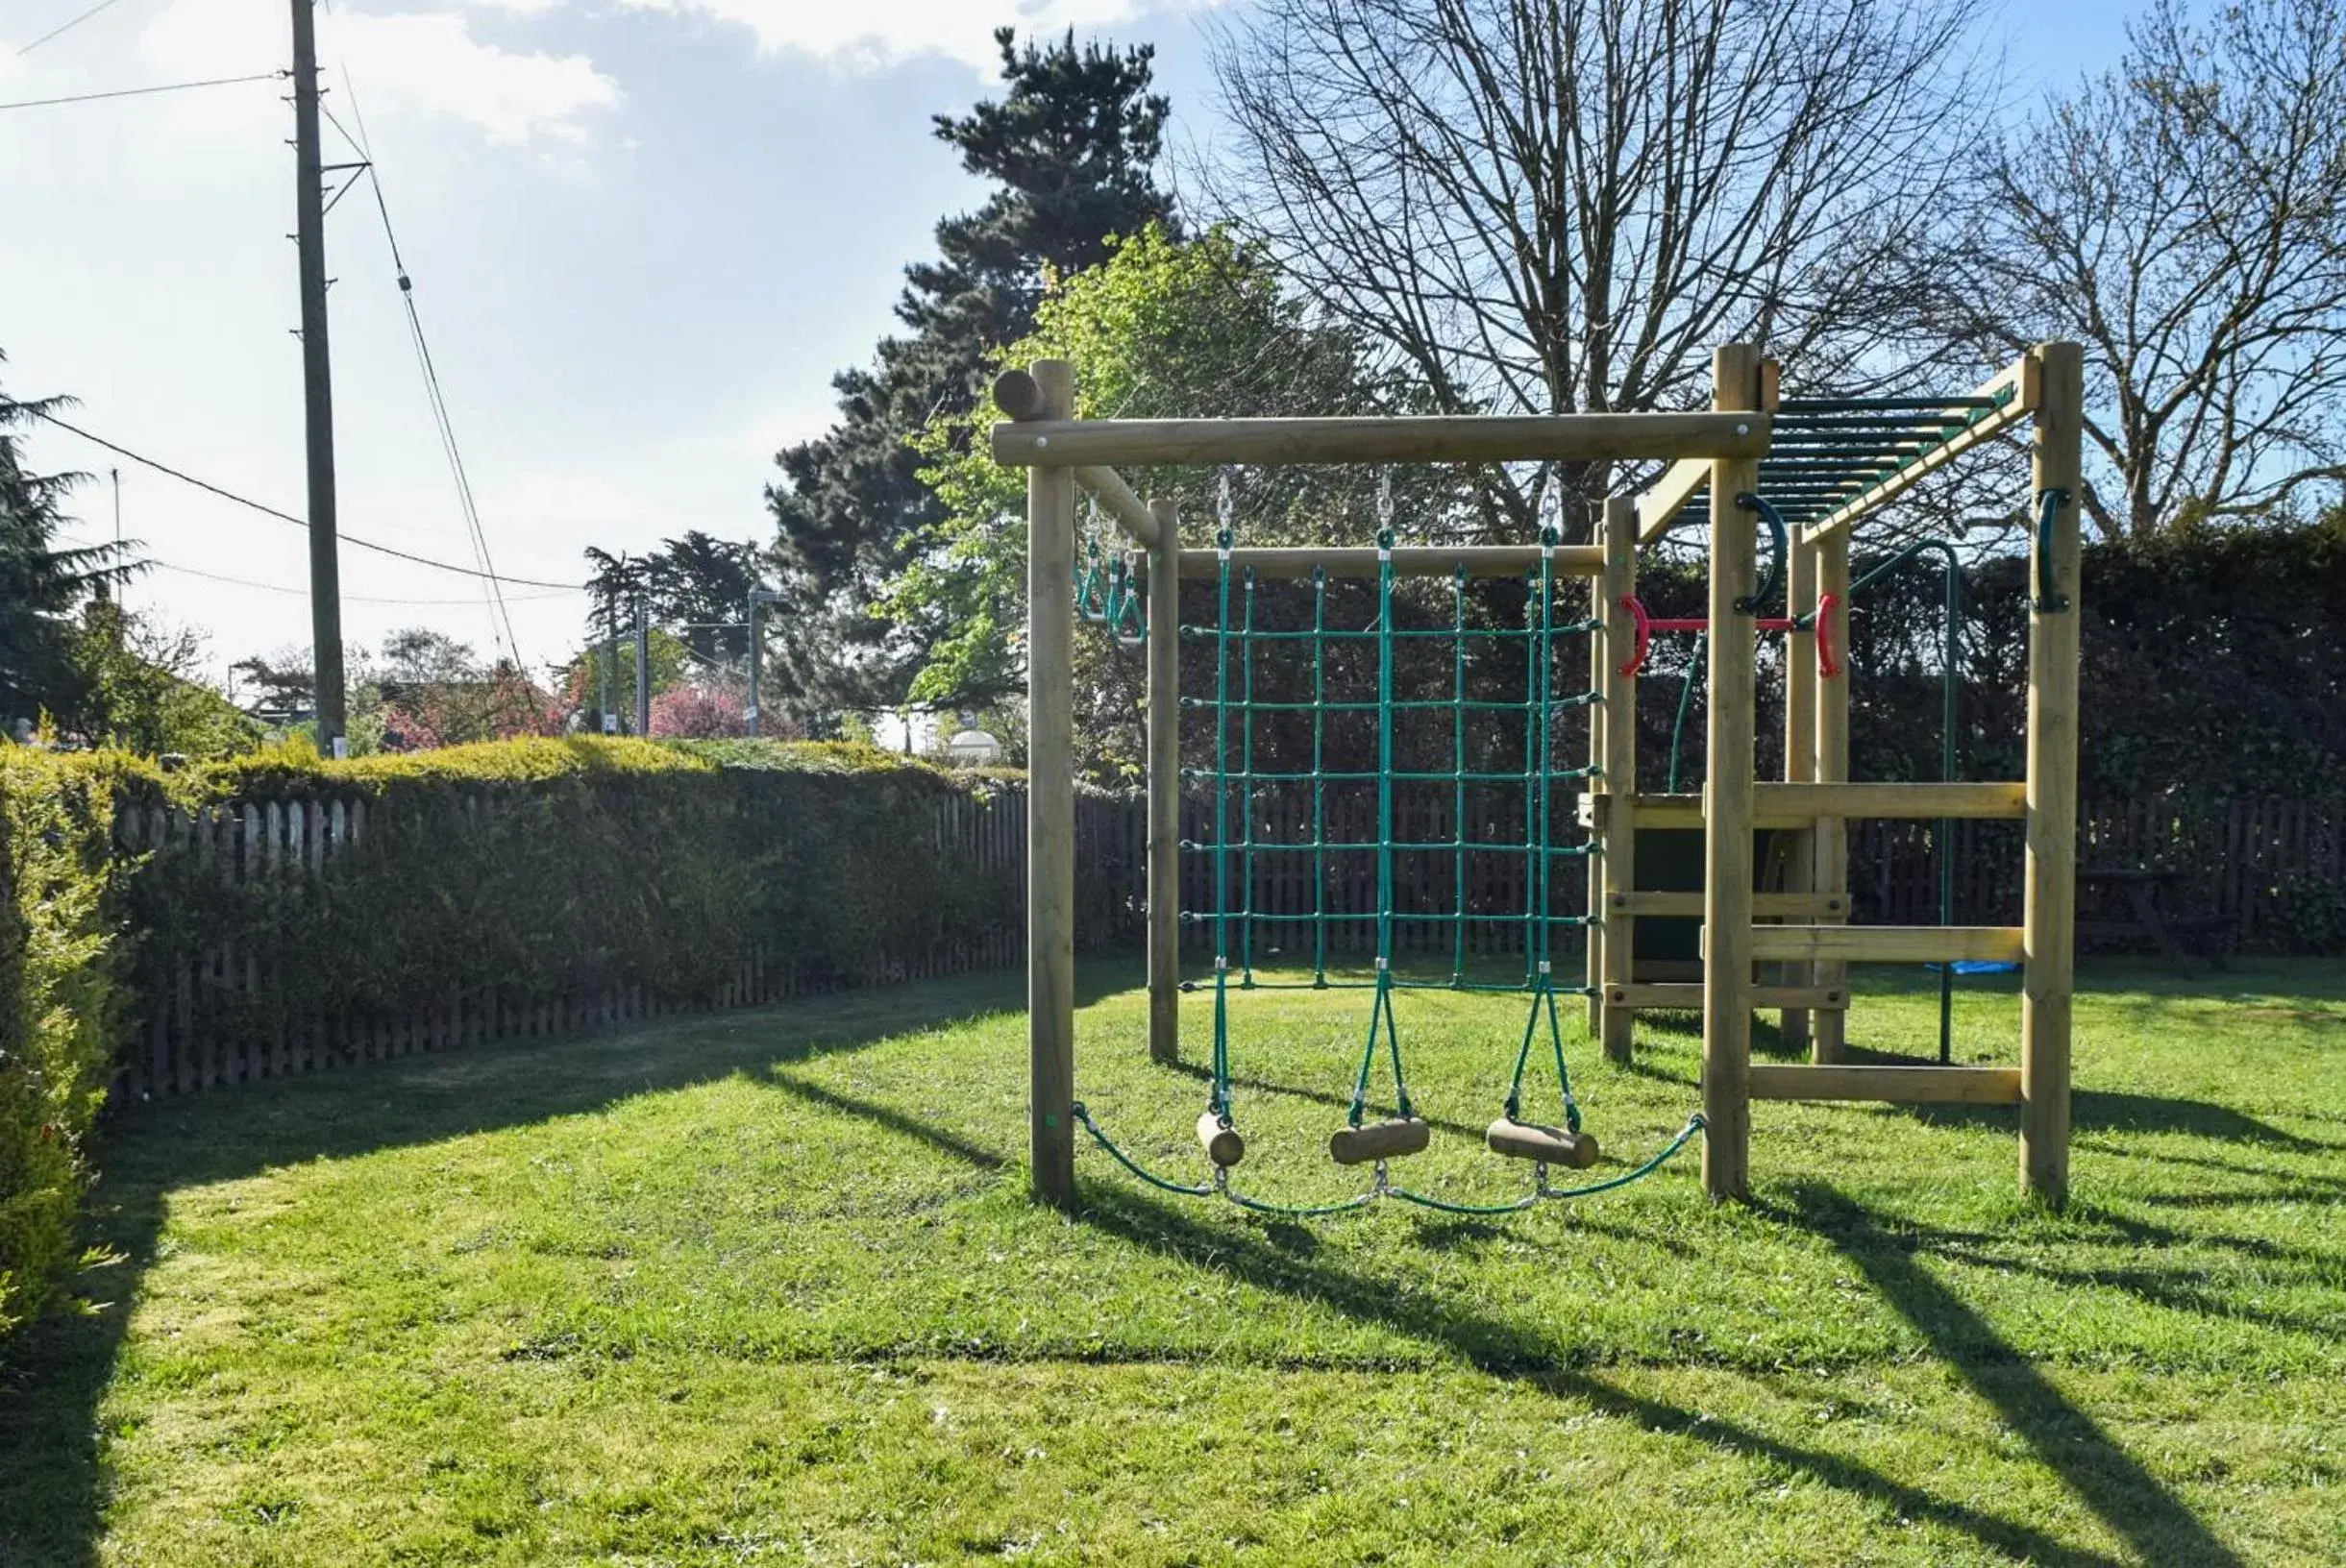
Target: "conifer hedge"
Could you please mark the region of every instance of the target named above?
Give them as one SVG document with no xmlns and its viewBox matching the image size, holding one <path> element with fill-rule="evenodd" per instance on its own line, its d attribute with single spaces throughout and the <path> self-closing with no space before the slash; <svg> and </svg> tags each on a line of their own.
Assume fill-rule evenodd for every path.
<svg viewBox="0 0 2346 1568">
<path fill-rule="evenodd" d="M 87 1141 L 108 1084 L 154 998 L 167 996 L 187 953 L 225 946 L 273 984 L 221 990 L 246 1012 L 224 1022 L 258 1039 L 300 1019 L 393 1017 L 464 997 L 522 1007 L 551 999 L 630 993 L 684 1005 L 710 998 L 753 949 L 788 966 L 806 987 L 852 983 L 886 970 L 888 957 L 930 953 L 1015 917 L 1016 862 L 997 854 L 989 870 L 940 839 L 941 802 L 1001 787 L 999 779 L 946 772 L 864 747 L 777 743 L 668 744 L 580 738 L 520 741 L 336 762 L 286 747 L 172 773 L 130 757 L 0 749 L 0 1335 L 31 1314 L 71 1260 L 78 1208 L 91 1170 Z M 366 802 L 366 828 L 317 875 L 289 864 L 234 876 L 183 843 L 157 847 L 115 828 L 116 812 L 327 799 Z"/>
<path fill-rule="evenodd" d="M 0 1337 L 36 1312 L 74 1255 L 80 1202 L 89 1178 L 88 1139 L 130 1013 L 118 915 L 123 872 L 109 851 L 117 789 L 136 782 L 136 766 L 116 758 L 58 757 L 22 747 L 0 747 Z"/>
</svg>

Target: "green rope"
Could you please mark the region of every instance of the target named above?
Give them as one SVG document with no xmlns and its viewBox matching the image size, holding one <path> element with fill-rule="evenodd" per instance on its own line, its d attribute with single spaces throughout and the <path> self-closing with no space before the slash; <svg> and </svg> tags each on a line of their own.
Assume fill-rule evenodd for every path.
<svg viewBox="0 0 2346 1568">
<path fill-rule="evenodd" d="M 1168 1192 L 1187 1196 L 1211 1196 L 1216 1188 L 1210 1184 L 1186 1184 L 1171 1181 L 1148 1170 L 1115 1143 L 1099 1124 L 1083 1102 L 1077 1101 L 1072 1107 L 1073 1115 L 1087 1129 L 1098 1143 L 1129 1172 L 1149 1186 Z"/>
<path fill-rule="evenodd" d="M 1362 1126 L 1381 1026 L 1394 1075 L 1396 1109 L 1403 1118 L 1414 1115 L 1406 1086 L 1394 1011 L 1392 979 L 1394 880 L 1393 781 L 1394 740 L 1393 723 L 1395 585 L 1392 529 L 1384 528 L 1377 535 L 1379 557 L 1379 619 L 1378 698 L 1379 702 L 1376 854 L 1377 858 L 1376 968 L 1377 981 L 1347 1119 L 1350 1126 Z"/>
<path fill-rule="evenodd" d="M 1227 1003 L 1228 843 L 1226 766 L 1228 746 L 1226 706 L 1217 706 L 1215 746 L 1218 781 L 1215 793 L 1216 828 L 1214 853 L 1215 992 L 1210 1110 L 1226 1118 L 1231 1113 Z M 1225 703 L 1228 694 L 1228 647 L 1231 533 L 1226 527 L 1217 535 L 1219 606 L 1216 683 L 1218 699 Z"/>
<path fill-rule="evenodd" d="M 1454 909 L 1463 915 L 1467 902 L 1467 837 L 1466 828 L 1468 772 L 1466 765 L 1467 643 L 1465 639 L 1467 570 L 1463 564 L 1456 568 L 1452 581 L 1453 671 L 1452 738 L 1453 742 L 1452 836 L 1456 846 L 1453 857 L 1454 880 Z M 1468 922 L 1462 919 L 1452 922 L 1452 978 L 1464 978 Z"/>
<path fill-rule="evenodd" d="M 1708 631 L 1697 633 L 1691 653 L 1691 660 L 1682 689 L 1672 727 L 1666 793 L 1678 793 L 1684 731 L 1692 695 L 1702 675 Z"/>
<path fill-rule="evenodd" d="M 1527 955 L 1535 960 L 1535 982 L 1523 1035 L 1504 1105 L 1508 1119 L 1520 1120 L 1522 1083 L 1539 1022 L 1544 1011 L 1567 1125 L 1575 1133 L 1581 1129 L 1579 1111 L 1570 1088 L 1553 983 L 1553 901 L 1551 839 L 1553 820 L 1551 781 L 1554 777 L 1553 669 L 1553 551 L 1558 538 L 1555 528 L 1543 528 L 1537 582 L 1538 624 L 1536 693 L 1539 717 L 1536 824 L 1530 838 L 1537 857 L 1537 925 L 1527 931 Z M 1578 918 L 1578 923 L 1596 924 L 1595 916 Z"/>
<path fill-rule="evenodd" d="M 1253 946 L 1256 884 L 1253 856 L 1255 833 L 1254 790 L 1253 643 L 1256 575 L 1250 566 L 1243 574 L 1243 600 L 1241 635 L 1242 772 L 1241 816 L 1243 820 L 1241 848 L 1240 969 L 1243 981 L 1250 985 L 1253 973 Z"/>
<path fill-rule="evenodd" d="M 1657 1153 L 1631 1170 L 1576 1188 L 1559 1188 L 1547 1184 L 1543 1165 L 1535 1191 L 1514 1201 L 1488 1205 L 1458 1202 L 1391 1185 L 1384 1178 L 1380 1164 L 1377 1183 L 1362 1194 L 1322 1204 L 1285 1205 L 1250 1197 L 1230 1187 L 1226 1170 L 1219 1167 L 1211 1183 L 1179 1183 L 1155 1174 L 1115 1143 L 1082 1102 L 1075 1102 L 1072 1112 L 1099 1146 L 1125 1169 L 1149 1187 L 1174 1195 L 1196 1197 L 1219 1196 L 1246 1211 L 1280 1218 L 1321 1217 L 1359 1210 L 1387 1197 L 1437 1212 L 1471 1216 L 1496 1216 L 1523 1212 L 1543 1202 L 1581 1199 L 1626 1187 L 1655 1173 L 1707 1125 L 1699 1113 L 1692 1115 L 1675 1137 Z"/>
<path fill-rule="evenodd" d="M 1128 648 L 1146 647 L 1147 637 L 1146 595 L 1141 591 L 1137 578 L 1120 555 L 1112 571 L 1110 604 L 1105 622 L 1117 643 Z"/>
<path fill-rule="evenodd" d="M 1498 1215 L 1521 1212 L 1542 1202 L 1579 1199 L 1618 1189 L 1651 1175 L 1679 1152 L 1708 1123 L 1697 1112 L 1665 1147 L 1637 1167 L 1615 1176 L 1574 1188 L 1558 1188 L 1547 1186 L 1543 1176 L 1535 1192 L 1513 1202 L 1490 1205 L 1463 1204 L 1395 1187 L 1384 1189 L 1384 1195 L 1441 1212 L 1466 1215 Z"/>
<path fill-rule="evenodd" d="M 1326 577 L 1323 567 L 1313 567 L 1313 703 L 1312 770 L 1314 935 L 1313 974 L 1318 986 L 1326 986 L 1326 842 L 1324 799 L 1325 642 L 1319 634 L 1325 630 Z"/>
</svg>

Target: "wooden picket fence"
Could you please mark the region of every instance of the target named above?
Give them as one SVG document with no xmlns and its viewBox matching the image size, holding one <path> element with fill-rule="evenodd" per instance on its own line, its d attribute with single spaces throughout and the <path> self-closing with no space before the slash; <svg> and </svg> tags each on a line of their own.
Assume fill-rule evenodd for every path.
<svg viewBox="0 0 2346 1568">
<path fill-rule="evenodd" d="M 273 973 L 262 956 L 224 941 L 164 957 L 160 993 L 144 998 L 145 1017 L 118 1082 L 132 1096 L 186 1092 L 356 1063 L 507 1041 L 547 1039 L 676 1014 L 770 1003 L 818 991 L 1008 968 L 1024 961 L 1025 796 L 1019 788 L 940 797 L 933 825 L 941 858 L 1000 874 L 1019 894 L 917 952 L 875 952 L 856 973 L 813 975 L 761 945 L 748 946 L 724 983 L 703 997 L 659 997 L 630 984 L 546 998 L 461 992 L 403 1016 L 359 1017 L 302 1010 L 309 977 Z M 2248 945 L 2282 934 L 2290 882 L 2346 886 L 2346 804 L 2250 798 L 2195 817 L 2138 802 L 2089 807 L 2082 822 L 2087 864 L 2168 867 L 2184 873 L 2173 897 L 2180 912 L 2222 915 Z M 200 870 L 230 884 L 283 873 L 324 879 L 368 831 L 368 803 L 358 799 L 252 800 L 191 812 L 159 807 L 124 811 L 116 825 L 122 850 L 191 855 Z M 1145 913 L 1145 813 L 1139 800 L 1085 794 L 1076 806 L 1078 945 L 1096 952 L 1138 945 Z M 1374 854 L 1357 850 L 1312 855 L 1258 851 L 1251 859 L 1251 907 L 1273 916 L 1346 911 L 1328 926 L 1328 952 L 1354 956 L 1373 949 Z M 1935 822 L 1864 822 L 1852 825 L 1852 894 L 1860 922 L 1928 924 L 1937 919 Z M 2017 823 L 1956 823 L 1958 922 L 2017 923 L 2022 846 Z M 1467 927 L 1469 957 L 1519 954 L 1522 925 L 1530 856 L 1484 850 L 1466 856 L 1465 906 L 1498 919 Z M 1446 850 L 1400 856 L 1395 941 L 1402 955 L 1451 952 L 1452 923 L 1410 917 L 1449 911 L 1460 894 L 1459 864 Z M 1264 797 L 1252 813 L 1257 843 L 1297 843 L 1311 834 L 1306 801 Z M 1256 925 L 1252 962 L 1266 966 L 1308 961 L 1309 924 L 1288 920 Z M 1426 845 L 1451 837 L 1448 804 L 1431 798 L 1399 807 L 1395 838 Z M 1356 797 L 1327 803 L 1327 839 L 1359 845 L 1374 838 L 1370 802 Z M 1582 863 L 1559 859 L 1550 889 L 1556 914 L 1580 914 L 1586 905 Z M 1213 856 L 1183 854 L 1183 908 L 1213 908 Z M 1522 832 L 1495 804 L 1487 820 L 1470 806 L 1466 836 L 1496 844 Z M 1211 805 L 1195 799 L 1185 807 L 1185 838 L 1201 844 L 1212 837 Z M 1194 952 L 1209 942 L 1204 921 L 1184 927 Z M 283 1019 L 258 1039 L 251 1019 L 261 1015 Z"/>
<path fill-rule="evenodd" d="M 2250 947 L 2292 944 L 2290 890 L 2313 887 L 2346 890 L 2346 802 L 2278 798 L 2243 798 L 2190 812 L 2155 800 L 2089 804 L 2080 820 L 2080 863 L 2083 868 L 2161 869 L 2181 873 L 2164 894 L 2172 914 L 2221 920 L 2235 943 Z M 1920 821 L 1867 821 L 1852 825 L 1851 859 L 1854 916 L 1861 923 L 1927 924 L 1938 919 L 1937 823 Z M 2017 924 L 2021 917 L 2023 833 L 2018 822 L 1961 821 L 1954 824 L 1956 921 L 1966 924 Z"/>
<path fill-rule="evenodd" d="M 763 1004 L 828 990 L 1009 968 L 1022 962 L 1025 944 L 1024 876 L 1012 875 L 1016 898 L 913 952 L 874 952 L 856 973 L 814 975 L 759 943 L 747 946 L 724 983 L 703 997 L 663 997 L 630 983 L 558 996 L 512 997 L 487 991 L 451 993 L 440 1003 L 395 1016 L 350 1017 L 305 1006 L 315 977 L 275 973 L 264 954 L 224 940 L 162 957 L 148 969 L 167 977 L 144 1002 L 144 1017 L 116 1084 L 134 1097 L 184 1093 L 350 1064 L 508 1041 L 549 1039 L 678 1014 Z M 190 857 L 200 872 L 232 885 L 284 873 L 321 879 L 368 833 L 369 804 L 355 798 L 254 800 L 191 811 L 161 807 L 126 809 L 117 819 L 116 841 L 126 855 L 155 851 Z M 1124 800 L 1086 796 L 1077 805 L 1078 845 L 1084 877 L 1078 930 L 1086 949 L 1131 945 L 1140 936 L 1144 821 Z M 1025 792 L 1008 787 L 983 795 L 942 796 L 935 807 L 934 830 L 940 860 L 977 871 L 1019 871 L 1025 861 Z M 253 1021 L 259 1016 L 281 1019 L 261 1037 Z"/>
</svg>

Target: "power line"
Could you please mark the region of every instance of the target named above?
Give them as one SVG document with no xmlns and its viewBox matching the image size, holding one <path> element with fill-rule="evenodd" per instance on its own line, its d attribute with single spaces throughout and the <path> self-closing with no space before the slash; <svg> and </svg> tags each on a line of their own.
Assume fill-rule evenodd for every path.
<svg viewBox="0 0 2346 1568">
<path fill-rule="evenodd" d="M 98 2 L 68 20 L 18 49 L 15 53 L 20 57 L 31 52 L 56 37 L 67 32 L 114 4 L 118 0 L 98 0 Z"/>
<path fill-rule="evenodd" d="M 307 597 L 308 588 L 270 583 L 206 571 L 149 556 L 147 564 L 163 571 L 223 584 L 296 597 Z M 346 602 L 402 606 L 454 606 L 476 603 L 472 599 L 401 598 L 359 595 L 343 595 Z M 528 602 L 566 598 L 573 590 L 516 596 L 517 601 Z"/>
<path fill-rule="evenodd" d="M 125 89 L 118 89 L 42 99 L 0 103 L 0 110 L 46 107 L 179 91 L 197 88 L 279 80 L 286 74 L 281 70 L 244 76 L 192 81 Z"/>
<path fill-rule="evenodd" d="M 490 604 L 492 635 L 518 660 L 519 649 L 462 454 L 413 294 L 411 280 L 401 253 L 359 105 L 345 63 L 340 67 L 358 133 L 355 137 L 329 114 L 328 118 L 361 157 L 391 257 L 414 353 L 425 382 L 427 397 Z"/>
<path fill-rule="evenodd" d="M 18 403 L 14 406 L 101 447 L 215 496 L 284 523 L 307 529 L 309 526 L 303 518 L 232 491 L 97 435 L 35 405 Z M 419 565 L 476 578 L 493 576 L 473 568 L 431 558 L 347 533 L 340 536 L 354 546 Z M 499 575 L 497 581 L 522 586 L 586 592 L 590 585 Z"/>
</svg>

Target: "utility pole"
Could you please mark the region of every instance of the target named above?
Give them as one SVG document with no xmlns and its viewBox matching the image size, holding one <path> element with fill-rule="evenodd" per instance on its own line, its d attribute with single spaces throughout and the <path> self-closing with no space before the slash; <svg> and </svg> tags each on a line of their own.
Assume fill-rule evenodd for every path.
<svg viewBox="0 0 2346 1568">
<path fill-rule="evenodd" d="M 617 717 L 613 708 L 614 678 L 617 649 L 618 607 L 615 595 L 605 588 L 602 596 L 602 634 L 595 662 L 598 674 L 598 709 L 603 734 L 616 734 L 618 729 Z"/>
<path fill-rule="evenodd" d="M 761 642 L 759 619 L 759 605 L 778 601 L 780 596 L 775 591 L 753 587 L 748 594 L 747 618 L 749 690 L 746 719 L 750 737 L 758 738 L 761 733 Z"/>
<path fill-rule="evenodd" d="M 323 175 L 313 0 L 291 0 L 297 182 L 296 223 L 305 402 L 310 578 L 317 724 L 320 749 L 331 756 L 340 751 L 346 731 L 345 691 L 340 614 L 324 230 Z"/>
<path fill-rule="evenodd" d="M 636 605 L 636 735 L 643 738 L 649 738 L 651 698 L 650 685 L 649 626 L 648 600 L 639 595 Z"/>
</svg>

